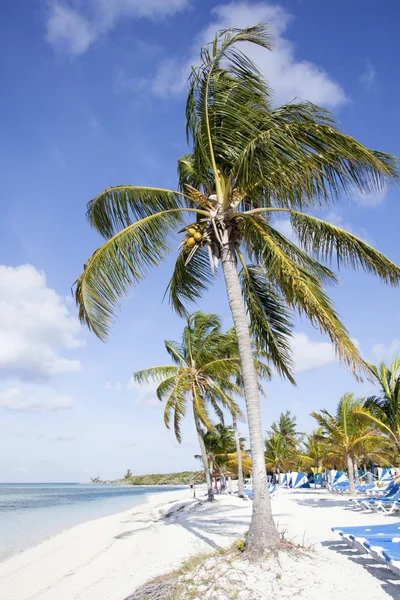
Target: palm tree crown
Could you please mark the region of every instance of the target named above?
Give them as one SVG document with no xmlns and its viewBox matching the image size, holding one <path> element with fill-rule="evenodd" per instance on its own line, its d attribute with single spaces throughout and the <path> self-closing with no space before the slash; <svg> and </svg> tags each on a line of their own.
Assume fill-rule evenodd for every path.
<svg viewBox="0 0 400 600">
<path fill-rule="evenodd" d="M 340 400 L 338 406 L 336 415 L 332 416 L 327 410 L 322 410 L 320 413 L 314 412 L 310 415 L 315 418 L 322 429 L 323 434 L 321 438 L 325 443 L 326 456 L 332 459 L 337 458 L 339 462 L 343 462 L 347 461 L 348 473 L 351 494 L 355 495 L 354 478 L 354 468 L 353 461 L 358 456 L 362 456 L 364 451 L 365 445 L 370 442 L 374 442 L 377 444 L 382 444 L 382 437 L 376 429 L 372 429 L 370 425 L 366 420 L 363 415 L 359 414 L 359 409 L 363 406 L 364 400 L 355 398 L 353 394 L 347 392 Z"/>
<path fill-rule="evenodd" d="M 240 371 L 240 359 L 238 354 L 236 337 L 233 333 L 223 334 L 220 328 L 220 321 L 217 315 L 197 312 L 189 315 L 183 333 L 181 343 L 166 340 L 165 347 L 174 364 L 147 368 L 134 373 L 134 380 L 140 383 L 158 382 L 157 395 L 160 401 L 165 401 L 164 418 L 166 426 L 170 427 L 172 421 L 176 437 L 181 442 L 181 420 L 186 414 L 188 403 L 192 404 L 197 418 L 206 430 L 213 430 L 208 408 L 210 406 L 220 419 L 224 418 L 222 407 L 236 414 L 240 414 L 240 408 L 231 396 L 240 393 L 240 388 L 229 379 Z"/>
<path fill-rule="evenodd" d="M 373 376 L 375 381 L 380 385 L 381 391 L 380 395 L 367 398 L 360 412 L 372 421 L 385 433 L 386 433 L 395 445 L 399 456 L 400 456 L 400 359 L 398 356 L 389 367 L 382 362 L 379 367 L 369 364 L 368 367 Z"/>
</svg>

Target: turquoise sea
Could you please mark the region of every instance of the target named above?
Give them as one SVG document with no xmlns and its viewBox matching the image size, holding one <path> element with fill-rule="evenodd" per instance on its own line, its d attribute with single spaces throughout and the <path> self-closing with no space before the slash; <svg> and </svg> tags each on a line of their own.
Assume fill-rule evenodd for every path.
<svg viewBox="0 0 400 600">
<path fill-rule="evenodd" d="M 0 487 L 0 561 L 6 558 L 59 533 L 72 526 L 90 520 L 110 515 L 130 508 L 146 501 L 146 495 L 177 489 L 165 486 L 149 487 L 110 485 L 89 485 L 68 483 L 64 484 L 12 484 L 2 483 Z"/>
</svg>

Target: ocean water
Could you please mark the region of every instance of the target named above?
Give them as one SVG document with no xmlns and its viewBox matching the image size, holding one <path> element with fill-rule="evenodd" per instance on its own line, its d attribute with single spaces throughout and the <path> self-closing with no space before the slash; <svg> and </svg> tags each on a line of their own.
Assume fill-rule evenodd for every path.
<svg viewBox="0 0 400 600">
<path fill-rule="evenodd" d="M 175 489 L 167 486 L 149 487 L 110 485 L 97 485 L 69 484 L 0 484 L 0 561 L 61 532 L 70 527 L 86 521 L 110 515 L 130 508 L 147 500 L 145 496 Z"/>
</svg>

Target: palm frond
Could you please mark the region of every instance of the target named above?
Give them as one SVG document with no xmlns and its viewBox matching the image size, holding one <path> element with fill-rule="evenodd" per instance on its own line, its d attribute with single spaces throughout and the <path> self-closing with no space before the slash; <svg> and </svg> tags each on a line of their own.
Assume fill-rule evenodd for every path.
<svg viewBox="0 0 400 600">
<path fill-rule="evenodd" d="M 252 188 L 252 197 L 258 206 L 277 205 L 294 208 L 323 201 L 328 201 L 330 197 L 337 197 L 341 192 L 349 193 L 355 188 L 365 192 L 384 188 L 389 180 L 398 180 L 399 176 L 398 160 L 393 156 L 367 149 L 353 138 L 340 132 L 336 127 L 331 114 L 317 106 L 307 102 L 289 104 L 270 111 L 265 111 L 258 123 L 258 128 L 254 130 L 248 128 L 248 134 L 233 142 L 234 135 L 225 138 L 224 142 L 231 147 L 231 157 L 236 156 L 231 168 L 236 176 L 236 184 L 245 189 Z"/>
<path fill-rule="evenodd" d="M 168 238 L 182 221 L 182 211 L 198 212 L 197 210 L 185 208 L 155 213 L 130 225 L 105 242 L 86 263 L 82 274 L 75 284 L 75 297 L 79 312 L 79 317 L 82 322 L 99 337 L 104 340 L 108 335 L 110 323 L 121 300 L 126 297 L 130 287 L 144 278 L 150 267 L 157 266 L 165 257 L 169 251 Z"/>
<path fill-rule="evenodd" d="M 174 366 L 167 365 L 163 366 L 158 366 L 152 367 L 138 371 L 133 374 L 133 378 L 135 382 L 142 383 L 148 383 L 152 381 L 160 382 L 177 374 L 179 370 Z"/>
<path fill-rule="evenodd" d="M 167 189 L 139 186 L 115 186 L 107 189 L 92 200 L 88 202 L 86 215 L 89 222 L 102 236 L 108 239 L 121 229 L 125 229 L 134 222 L 141 220 L 156 213 L 173 209 L 177 209 L 185 205 L 182 193 Z"/>
<path fill-rule="evenodd" d="M 181 317 L 187 314 L 186 304 L 195 302 L 208 288 L 213 279 L 206 246 L 201 246 L 193 255 L 189 263 L 186 262 L 188 257 L 188 253 L 184 248 L 180 253 L 175 264 L 174 270 L 166 291 L 166 295 L 169 291 L 169 299 L 172 306 Z"/>
<path fill-rule="evenodd" d="M 241 283 L 244 301 L 246 305 L 250 320 L 250 329 L 256 343 L 280 374 L 295 384 L 292 372 L 293 367 L 290 353 L 290 338 L 293 326 L 287 309 L 282 300 L 272 288 L 268 279 L 253 265 L 244 264 L 239 276 Z"/>
<path fill-rule="evenodd" d="M 311 252 L 316 256 L 326 260 L 336 259 L 338 266 L 344 265 L 355 269 L 359 267 L 365 271 L 378 276 L 386 283 L 393 285 L 398 285 L 400 281 L 400 268 L 381 253 L 355 235 L 337 226 L 307 214 L 291 211 L 291 224 L 301 244 L 307 252 Z"/>
</svg>

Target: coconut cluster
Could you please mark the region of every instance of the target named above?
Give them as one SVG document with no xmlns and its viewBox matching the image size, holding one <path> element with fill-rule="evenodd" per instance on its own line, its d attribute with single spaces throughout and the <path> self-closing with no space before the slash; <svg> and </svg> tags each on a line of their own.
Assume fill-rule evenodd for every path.
<svg viewBox="0 0 400 600">
<path fill-rule="evenodd" d="M 196 244 L 200 244 L 203 238 L 203 227 L 199 224 L 191 224 L 186 230 L 186 234 L 185 247 L 189 250 L 193 248 Z"/>
</svg>

